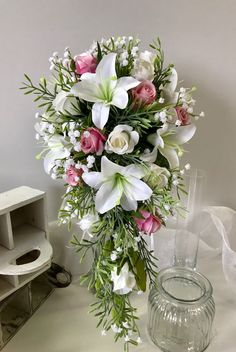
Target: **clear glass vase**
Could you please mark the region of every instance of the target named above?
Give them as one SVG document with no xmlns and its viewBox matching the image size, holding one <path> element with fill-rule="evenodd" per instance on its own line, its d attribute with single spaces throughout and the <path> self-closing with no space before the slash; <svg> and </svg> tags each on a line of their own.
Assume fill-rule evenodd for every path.
<svg viewBox="0 0 236 352">
<path fill-rule="evenodd" d="M 174 265 L 189 268 L 196 269 L 199 238 L 199 234 L 201 230 L 201 221 L 202 211 L 204 204 L 204 197 L 206 185 L 206 176 L 204 170 L 194 169 L 187 175 L 184 178 L 185 189 L 188 194 L 181 196 L 181 202 L 185 211 L 181 214 L 177 216 L 176 226 L 174 260 Z"/>
<path fill-rule="evenodd" d="M 210 344 L 212 324 L 215 312 L 215 306 L 212 294 L 212 287 L 209 281 L 202 275 L 191 269 L 173 267 L 159 271 L 157 286 L 152 288 L 149 295 L 148 310 L 148 332 L 153 342 L 162 350 L 166 352 L 201 352 Z"/>
</svg>

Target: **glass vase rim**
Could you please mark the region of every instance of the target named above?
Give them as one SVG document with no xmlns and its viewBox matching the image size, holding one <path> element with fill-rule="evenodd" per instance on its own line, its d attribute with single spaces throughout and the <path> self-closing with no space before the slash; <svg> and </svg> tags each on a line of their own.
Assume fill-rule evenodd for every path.
<svg viewBox="0 0 236 352">
<path fill-rule="evenodd" d="M 158 274 L 157 279 L 157 284 L 158 284 L 157 288 L 164 297 L 168 300 L 177 304 L 190 305 L 199 305 L 204 303 L 212 296 L 213 292 L 213 288 L 209 280 L 202 274 L 193 269 L 189 268 L 175 266 L 173 267 L 165 268 L 161 270 Z M 168 278 L 183 278 L 193 282 L 201 288 L 203 292 L 199 297 L 192 299 L 184 299 L 178 298 L 168 292 L 163 286 L 164 279 Z"/>
</svg>

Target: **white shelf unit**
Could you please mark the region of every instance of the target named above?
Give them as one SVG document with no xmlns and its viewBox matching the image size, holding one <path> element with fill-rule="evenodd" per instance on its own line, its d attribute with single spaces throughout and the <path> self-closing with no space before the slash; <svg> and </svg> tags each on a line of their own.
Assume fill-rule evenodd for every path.
<svg viewBox="0 0 236 352">
<path fill-rule="evenodd" d="M 31 280 L 49 268 L 51 263 L 52 253 L 52 248 L 48 240 L 48 235 L 46 209 L 46 196 L 44 192 L 26 186 L 22 186 L 0 194 L 0 301 Z"/>
</svg>

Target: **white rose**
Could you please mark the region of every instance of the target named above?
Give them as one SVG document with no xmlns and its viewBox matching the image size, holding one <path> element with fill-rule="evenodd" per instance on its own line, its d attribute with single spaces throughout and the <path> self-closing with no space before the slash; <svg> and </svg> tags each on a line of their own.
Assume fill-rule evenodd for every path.
<svg viewBox="0 0 236 352">
<path fill-rule="evenodd" d="M 76 102 L 76 98 L 72 96 L 70 92 L 68 92 L 61 90 L 53 101 L 53 105 L 54 109 L 58 112 L 61 112 L 65 114 L 68 112 L 73 115 L 79 114 L 78 113 L 73 106 L 73 104 L 77 106 Z"/>
<path fill-rule="evenodd" d="M 139 134 L 135 131 L 133 131 L 133 128 L 127 125 L 117 125 L 114 129 L 109 135 L 106 143 L 105 148 L 108 152 L 113 152 L 121 155 L 127 153 L 131 153 L 133 150 L 135 145 L 138 143 L 139 139 Z"/>
<path fill-rule="evenodd" d="M 161 188 L 165 187 L 168 183 L 168 180 L 170 176 L 170 172 L 165 168 L 159 166 L 155 164 L 151 164 L 149 165 L 150 169 L 150 174 L 145 178 L 149 180 L 149 185 L 150 183 L 153 187 L 157 187 Z"/>
<path fill-rule="evenodd" d="M 155 55 L 152 53 L 148 51 L 143 51 L 145 52 L 140 53 L 139 57 L 135 61 L 134 68 L 132 74 L 136 79 L 141 81 L 146 80 L 152 81 L 154 77 L 154 63 Z"/>
<path fill-rule="evenodd" d="M 111 272 L 111 278 L 113 282 L 113 292 L 115 292 L 118 294 L 122 295 L 127 294 L 132 291 L 133 288 L 135 287 L 136 283 L 135 277 L 133 273 L 129 271 L 128 263 L 126 262 L 123 266 L 118 276 L 117 273 L 117 267 L 113 268 L 115 269 Z"/>
<path fill-rule="evenodd" d="M 97 212 L 96 214 L 88 213 L 78 222 L 79 227 L 80 225 L 81 230 L 85 232 L 89 235 L 92 236 L 93 228 L 94 225 L 99 219 Z"/>
</svg>

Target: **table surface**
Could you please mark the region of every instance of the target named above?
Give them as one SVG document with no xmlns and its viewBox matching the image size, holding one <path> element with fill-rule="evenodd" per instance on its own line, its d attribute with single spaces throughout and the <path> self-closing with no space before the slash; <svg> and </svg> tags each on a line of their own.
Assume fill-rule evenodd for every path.
<svg viewBox="0 0 236 352">
<path fill-rule="evenodd" d="M 52 294 L 33 316 L 4 348 L 4 352 L 74 352 L 123 352 L 123 342 L 113 343 L 113 333 L 109 332 L 106 336 L 101 336 L 101 330 L 96 329 L 96 320 L 92 315 L 88 314 L 88 306 L 93 300 L 92 294 L 88 292 L 86 288 L 80 286 L 78 282 L 74 282 L 69 287 L 62 289 L 56 289 Z M 216 306 L 216 314 L 214 324 L 212 341 L 206 352 L 236 352 L 236 294 L 230 288 L 226 282 L 223 275 L 221 263 L 221 258 L 219 255 L 210 259 L 201 259 L 199 266 L 199 270 L 208 277 L 213 286 Z M 147 294 L 139 296 L 134 294 L 134 303 L 139 308 L 140 323 L 140 327 L 143 343 L 137 347 L 132 347 L 131 351 L 156 352 L 160 350 L 152 344 L 146 332 L 147 310 Z"/>
</svg>

